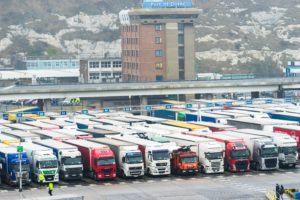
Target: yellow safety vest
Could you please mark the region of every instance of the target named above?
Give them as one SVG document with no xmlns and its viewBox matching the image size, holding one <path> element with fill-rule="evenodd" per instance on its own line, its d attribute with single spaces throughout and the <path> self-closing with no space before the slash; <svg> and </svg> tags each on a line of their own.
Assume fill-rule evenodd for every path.
<svg viewBox="0 0 300 200">
<path fill-rule="evenodd" d="M 45 178 L 43 174 L 40 174 L 39 176 L 39 180 L 42 182 L 44 182 Z"/>
<path fill-rule="evenodd" d="M 49 190 L 53 190 L 53 183 L 49 183 L 49 187 L 48 185 L 49 189 Z"/>
</svg>

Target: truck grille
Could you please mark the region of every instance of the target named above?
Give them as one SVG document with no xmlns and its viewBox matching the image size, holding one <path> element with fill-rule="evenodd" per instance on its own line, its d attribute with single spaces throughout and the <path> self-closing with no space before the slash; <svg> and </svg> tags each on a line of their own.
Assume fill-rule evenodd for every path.
<svg viewBox="0 0 300 200">
<path fill-rule="evenodd" d="M 211 162 L 211 166 L 213 171 L 219 171 L 220 169 L 220 162 Z"/>
<path fill-rule="evenodd" d="M 265 159 L 265 164 L 267 168 L 275 168 L 277 165 L 277 159 L 275 158 L 271 158 L 273 159 Z"/>
<path fill-rule="evenodd" d="M 156 163 L 156 166 L 167 166 L 167 163 Z"/>
<path fill-rule="evenodd" d="M 44 176 L 46 181 L 53 181 L 54 179 L 54 175 L 46 175 Z"/>
<path fill-rule="evenodd" d="M 113 170 L 113 168 L 109 168 L 107 169 L 102 169 L 101 171 L 105 174 L 110 174 Z"/>
<path fill-rule="evenodd" d="M 129 170 L 142 170 L 142 167 L 129 167 Z"/>
<path fill-rule="evenodd" d="M 237 161 L 236 164 L 236 170 L 239 171 L 246 171 L 248 166 L 248 163 L 245 159 L 245 161 Z"/>
<path fill-rule="evenodd" d="M 286 162 L 289 163 L 296 163 L 296 156 L 292 155 L 286 155 L 285 158 L 286 158 Z"/>
<path fill-rule="evenodd" d="M 78 167 L 80 168 L 66 168 L 66 171 L 69 173 L 81 173 L 82 172 L 82 168 Z"/>
</svg>

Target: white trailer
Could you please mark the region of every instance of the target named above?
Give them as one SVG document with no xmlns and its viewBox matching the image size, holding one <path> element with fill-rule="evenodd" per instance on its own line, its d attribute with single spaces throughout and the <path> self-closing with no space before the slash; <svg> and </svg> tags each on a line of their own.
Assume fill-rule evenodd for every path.
<svg viewBox="0 0 300 200">
<path fill-rule="evenodd" d="M 5 124 L 6 127 L 8 127 L 13 130 L 19 130 L 29 132 L 35 130 L 39 130 L 41 129 L 33 126 L 30 126 L 28 125 L 17 123 L 13 124 Z"/>
<path fill-rule="evenodd" d="M 57 130 L 52 130 L 55 132 L 66 135 L 66 136 L 78 139 L 82 139 L 91 138 L 92 136 L 88 133 L 72 129 L 55 129 Z"/>
<path fill-rule="evenodd" d="M 254 135 L 265 136 L 271 138 L 274 143 L 278 146 L 279 150 L 279 163 L 280 167 L 288 166 L 291 167 L 295 167 L 297 163 L 298 157 L 297 145 L 297 141 L 289 135 L 281 133 L 275 133 L 267 131 L 263 131 L 250 129 L 240 129 L 235 131 L 238 132 Z"/>
<path fill-rule="evenodd" d="M 201 167 L 200 170 L 204 172 L 205 173 L 223 173 L 224 171 L 224 154 L 225 148 L 224 144 L 223 144 L 212 139 L 187 135 L 182 135 L 174 134 L 172 135 L 165 135 L 165 137 L 171 141 L 175 142 L 180 146 L 191 146 L 191 150 L 195 152 L 196 152 L 197 155 L 199 159 Z"/>
<path fill-rule="evenodd" d="M 39 183 L 59 182 L 58 164 L 57 159 L 55 155 L 53 155 L 53 151 L 50 148 L 44 147 L 40 145 L 29 142 L 25 142 L 20 144 L 18 143 L 12 143 L 11 145 L 16 147 L 17 146 L 23 146 L 24 151 L 27 152 L 28 157 L 30 161 L 32 177 L 33 180 Z M 41 180 L 41 178 L 40 174 L 44 174 L 44 180 Z"/>
<path fill-rule="evenodd" d="M 51 124 L 57 126 L 62 129 L 77 129 L 77 127 L 75 123 L 72 123 L 61 120 L 42 120 L 42 122 L 49 124 Z"/>
<path fill-rule="evenodd" d="M 36 140 L 39 140 L 40 138 L 39 136 L 32 133 L 19 130 L 10 130 L 6 131 L 2 131 L 2 134 L 10 136 L 20 140 L 20 141 L 24 142 L 28 142 Z"/>
<path fill-rule="evenodd" d="M 260 118 L 242 118 L 238 119 L 229 119 L 227 120 L 228 124 L 234 126 L 238 128 L 236 129 L 252 129 L 269 131 L 273 131 L 273 127 L 277 125 L 298 125 L 298 122 L 293 121 L 281 120 L 270 119 Z"/>
<path fill-rule="evenodd" d="M 231 131 L 226 131 L 228 132 L 222 132 L 222 134 L 237 137 L 235 138 L 243 139 L 250 151 L 250 160 L 252 167 L 253 168 L 257 170 L 271 170 L 278 169 L 279 167 L 278 148 L 269 137 L 257 135 L 252 135 L 244 133 Z"/>
<path fill-rule="evenodd" d="M 144 166 L 142 154 L 137 145 L 127 142 L 116 140 L 109 138 L 92 138 L 87 140 L 101 144 L 109 146 L 112 151 L 114 152 L 116 159 L 118 171 L 118 174 L 122 177 L 139 177 L 144 175 Z"/>
<path fill-rule="evenodd" d="M 121 126 L 125 126 L 128 124 L 124 122 L 123 122 L 110 119 L 104 118 L 93 118 L 95 119 L 90 119 L 91 121 L 98 122 L 100 124 L 106 125 Z"/>
<path fill-rule="evenodd" d="M 22 123 L 27 125 L 36 127 L 42 130 L 48 130 L 59 129 L 59 126 L 53 125 L 54 124 L 49 124 L 39 121 L 28 121 L 26 122 L 22 122 Z"/>
<path fill-rule="evenodd" d="M 167 146 L 166 148 L 162 143 L 155 142 L 150 140 L 143 139 L 127 136 L 113 136 L 112 139 L 119 140 L 136 144 L 139 148 L 143 155 L 145 167 L 145 170 L 148 174 L 156 176 L 163 175 L 168 175 L 171 173 L 170 158 L 170 152 Z"/>
<path fill-rule="evenodd" d="M 68 139 L 75 139 L 75 137 L 74 136 L 70 136 L 56 132 L 49 130 L 36 130 L 31 133 L 38 135 L 39 136 L 41 140 L 47 139 L 51 139 L 59 141 L 62 141 Z"/>
<path fill-rule="evenodd" d="M 83 175 L 83 171 L 82 158 L 81 154 L 77 147 L 69 144 L 64 143 L 50 139 L 45 139 L 47 140 L 42 140 L 34 141 L 34 143 L 44 146 L 53 150 L 53 154 L 57 157 L 58 161 L 59 167 L 60 178 L 68 180 L 81 179 L 82 179 Z"/>
<path fill-rule="evenodd" d="M 162 130 L 166 130 L 171 131 L 172 134 L 181 134 L 190 130 L 187 130 L 189 129 L 177 127 L 165 125 L 159 124 L 150 124 L 145 126 L 147 126 L 147 127 L 160 129 Z"/>
</svg>

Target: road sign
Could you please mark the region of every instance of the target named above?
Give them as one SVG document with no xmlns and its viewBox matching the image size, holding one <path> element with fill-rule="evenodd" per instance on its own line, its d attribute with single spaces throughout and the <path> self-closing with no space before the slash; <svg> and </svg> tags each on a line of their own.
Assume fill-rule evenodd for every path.
<svg viewBox="0 0 300 200">
<path fill-rule="evenodd" d="M 212 103 L 207 103 L 207 105 L 205 106 L 209 107 L 213 107 L 215 105 Z"/>
<path fill-rule="evenodd" d="M 81 114 L 87 115 L 88 114 L 88 110 L 81 110 Z"/>
<path fill-rule="evenodd" d="M 104 108 L 103 111 L 103 113 L 109 113 L 110 111 L 110 109 L 108 108 Z"/>
<path fill-rule="evenodd" d="M 123 110 L 125 112 L 130 112 L 131 111 L 131 107 L 124 107 Z"/>
<path fill-rule="evenodd" d="M 173 105 L 171 104 L 167 104 L 166 106 L 165 104 L 165 109 L 172 109 L 173 107 Z"/>
<path fill-rule="evenodd" d="M 45 116 L 45 112 L 41 111 L 37 113 L 39 114 L 37 115 L 41 116 Z"/>
<path fill-rule="evenodd" d="M 18 118 L 22 118 L 22 115 L 24 114 L 20 113 L 16 113 L 16 117 Z"/>
<path fill-rule="evenodd" d="M 3 113 L 3 118 L 4 120 L 8 120 L 8 113 Z"/>
<path fill-rule="evenodd" d="M 253 103 L 254 102 L 250 99 L 249 99 L 245 101 L 245 104 L 248 105 L 252 105 Z"/>
<path fill-rule="evenodd" d="M 145 105 L 144 110 L 149 111 L 150 111 L 152 110 L 152 106 L 146 106 Z"/>
<path fill-rule="evenodd" d="M 23 151 L 23 146 L 17 146 L 17 151 L 18 153 L 22 153 Z"/>
<path fill-rule="evenodd" d="M 61 110 L 60 115 L 67 115 L 67 112 L 66 111 L 62 111 Z"/>
<path fill-rule="evenodd" d="M 272 104 L 273 103 L 272 99 L 268 99 L 264 102 L 267 104 Z"/>
<path fill-rule="evenodd" d="M 186 104 L 186 108 L 189 109 L 193 107 L 193 105 L 191 104 Z"/>
<path fill-rule="evenodd" d="M 285 98 L 285 103 L 292 103 L 292 98 Z"/>
</svg>

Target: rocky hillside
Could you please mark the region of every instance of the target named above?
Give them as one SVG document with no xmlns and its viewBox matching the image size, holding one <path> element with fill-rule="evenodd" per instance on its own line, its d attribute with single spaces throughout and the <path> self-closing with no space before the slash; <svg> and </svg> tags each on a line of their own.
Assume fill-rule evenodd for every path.
<svg viewBox="0 0 300 200">
<path fill-rule="evenodd" d="M 200 10 L 200 16 L 196 26 L 196 48 L 197 70 L 203 72 L 238 73 L 254 73 L 260 76 L 273 76 L 281 73 L 281 68 L 285 65 L 286 61 L 293 58 L 300 59 L 300 0 L 291 0 L 287 1 L 279 0 L 196 0 L 196 5 Z M 118 13 L 121 9 L 141 6 L 141 0 L 44 0 L 0 0 L 1 9 L 0 20 L 0 65 L 9 65 L 11 56 L 19 53 L 31 56 L 47 55 L 54 57 L 62 55 L 87 54 L 101 54 L 108 50 L 119 52 L 120 48 Z"/>
</svg>

